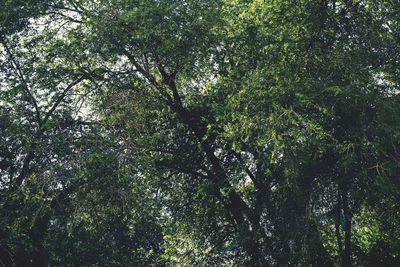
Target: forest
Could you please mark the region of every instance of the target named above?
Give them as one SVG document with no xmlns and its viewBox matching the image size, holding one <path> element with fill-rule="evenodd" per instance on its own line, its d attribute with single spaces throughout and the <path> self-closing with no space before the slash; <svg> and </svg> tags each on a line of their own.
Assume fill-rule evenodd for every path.
<svg viewBox="0 0 400 267">
<path fill-rule="evenodd" d="M 321 267 L 339 266 L 400 267 L 400 0 L 0 0 L 0 267 L 84 266 L 237 267 L 300 266 Z"/>
</svg>

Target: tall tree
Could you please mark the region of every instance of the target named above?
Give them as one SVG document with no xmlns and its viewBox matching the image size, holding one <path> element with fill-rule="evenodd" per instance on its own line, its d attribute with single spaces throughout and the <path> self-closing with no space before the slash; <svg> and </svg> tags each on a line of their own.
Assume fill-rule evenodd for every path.
<svg viewBox="0 0 400 267">
<path fill-rule="evenodd" d="M 223 1 L 192 0 L 74 1 L 25 2 L 8 1 L 1 30 L 2 56 L 1 84 L 4 145 L 0 147 L 4 198 L 1 211 L 6 214 L 4 235 L 9 241 L 8 228 L 35 245 L 31 253 L 26 246 L 9 246 L 1 252 L 10 263 L 9 250 L 23 256 L 17 266 L 41 259 L 40 265 L 60 265 L 64 260 L 76 265 L 161 265 L 165 264 L 219 266 L 346 266 L 380 264 L 391 266 L 398 264 L 398 240 L 388 240 L 384 235 L 399 233 L 399 221 L 389 213 L 397 212 L 399 156 L 399 72 L 398 1 L 291 1 Z M 79 112 L 75 105 L 88 98 L 95 121 L 87 122 L 88 112 Z M 45 203 L 46 209 L 36 209 L 38 216 L 25 209 L 23 203 L 37 205 Z M 74 252 L 60 257 L 60 253 L 68 248 Z M 28 200 L 32 194 L 37 196 L 38 202 Z M 19 191 L 26 192 L 24 196 L 15 197 Z"/>
</svg>

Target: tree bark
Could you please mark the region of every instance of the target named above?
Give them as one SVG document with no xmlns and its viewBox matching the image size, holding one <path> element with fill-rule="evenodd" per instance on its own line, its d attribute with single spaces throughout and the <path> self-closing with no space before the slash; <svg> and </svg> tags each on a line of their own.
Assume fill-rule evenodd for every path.
<svg viewBox="0 0 400 267">
<path fill-rule="evenodd" d="M 342 266 L 345 267 L 350 267 L 352 266 L 351 255 L 351 242 L 352 230 L 351 228 L 352 224 L 352 220 L 348 202 L 348 197 L 347 195 L 348 193 L 346 189 L 343 193 L 343 207 L 344 213 L 345 229 L 345 244 L 343 256 L 342 261 Z"/>
</svg>

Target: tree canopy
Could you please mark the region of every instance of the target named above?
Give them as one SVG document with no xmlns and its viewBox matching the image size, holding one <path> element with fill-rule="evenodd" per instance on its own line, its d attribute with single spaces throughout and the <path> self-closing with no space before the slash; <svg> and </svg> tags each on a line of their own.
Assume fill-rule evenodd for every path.
<svg viewBox="0 0 400 267">
<path fill-rule="evenodd" d="M 400 266 L 400 13 L 400 1 L 394 0 L 60 0 L 39 1 L 0 0 L 0 265 L 9 266 L 348 266 Z"/>
</svg>

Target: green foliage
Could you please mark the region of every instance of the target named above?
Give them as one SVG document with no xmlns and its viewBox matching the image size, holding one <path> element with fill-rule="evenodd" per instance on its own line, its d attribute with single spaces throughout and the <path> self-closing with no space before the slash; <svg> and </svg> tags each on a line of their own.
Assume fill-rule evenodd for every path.
<svg viewBox="0 0 400 267">
<path fill-rule="evenodd" d="M 147 0 L 111 1 L 61 0 L 57 1 L 1 1 L 0 7 L 0 260 L 6 266 L 352 266 L 399 266 L 399 235 L 400 163 L 399 32 L 398 1 L 264 0 Z"/>
</svg>

